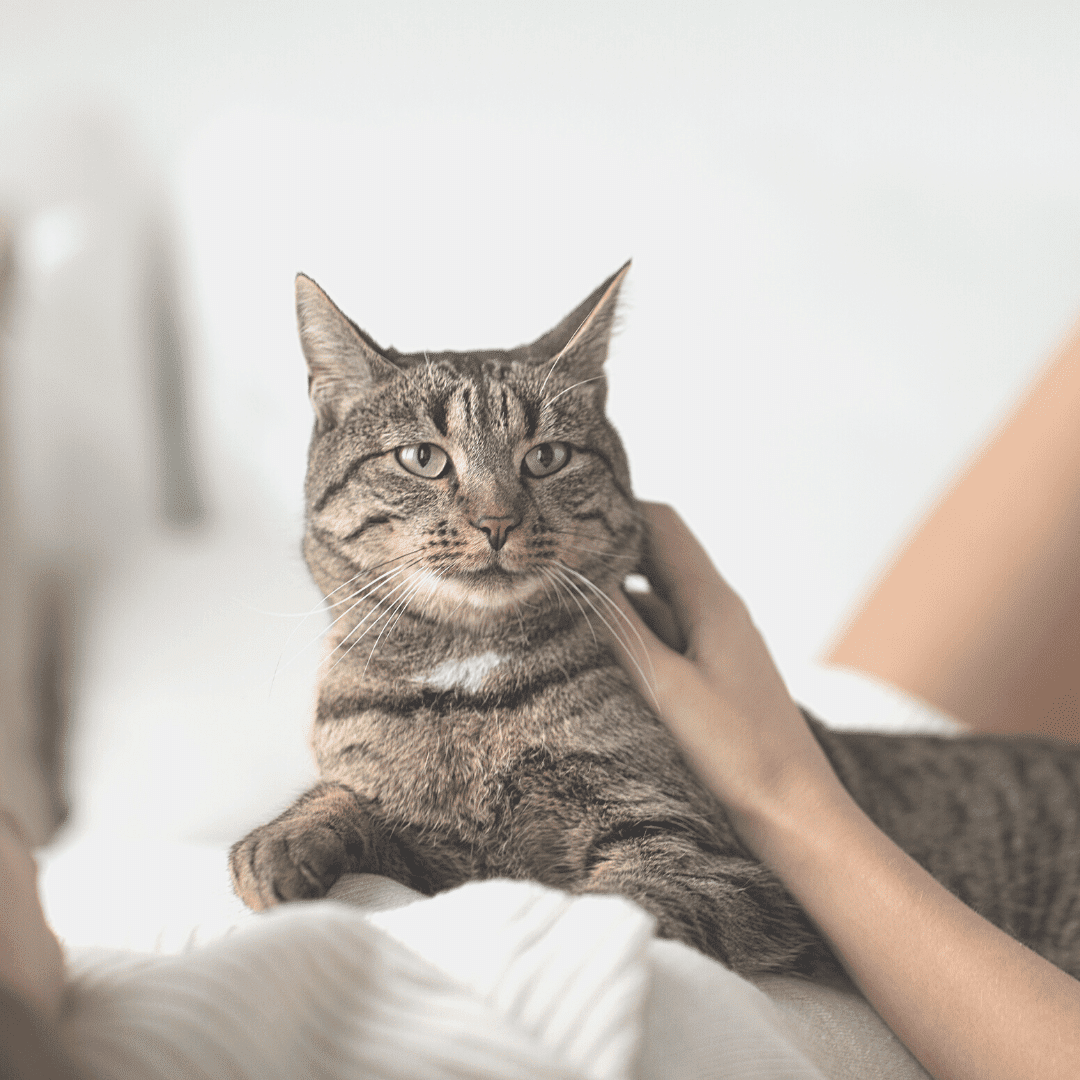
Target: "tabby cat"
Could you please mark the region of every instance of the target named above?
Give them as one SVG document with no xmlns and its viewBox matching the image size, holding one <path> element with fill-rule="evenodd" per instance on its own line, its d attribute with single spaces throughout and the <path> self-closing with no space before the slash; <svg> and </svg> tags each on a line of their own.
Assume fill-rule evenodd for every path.
<svg viewBox="0 0 1080 1080">
<path fill-rule="evenodd" d="M 628 680 L 600 628 L 620 626 L 605 595 L 637 566 L 643 537 L 624 450 L 605 414 L 604 362 L 626 264 L 549 332 L 531 344 L 504 351 L 405 354 L 381 346 L 343 315 L 312 279 L 297 277 L 297 311 L 315 418 L 306 484 L 305 557 L 333 615 L 312 740 L 323 780 L 273 821 L 256 829 L 231 849 L 231 869 L 237 894 L 252 908 L 323 895 L 343 872 L 383 873 L 428 895 L 478 877 L 528 878 L 574 893 L 621 893 L 655 915 L 661 935 L 687 942 L 742 974 L 810 970 L 827 961 L 826 946 L 774 875 L 744 850 L 717 799 L 692 775 L 672 738 Z M 872 819 L 959 898 L 1056 964 L 1080 978 L 1080 747 L 1027 739 L 906 737 L 832 731 L 807 718 L 839 776 Z"/>
</svg>

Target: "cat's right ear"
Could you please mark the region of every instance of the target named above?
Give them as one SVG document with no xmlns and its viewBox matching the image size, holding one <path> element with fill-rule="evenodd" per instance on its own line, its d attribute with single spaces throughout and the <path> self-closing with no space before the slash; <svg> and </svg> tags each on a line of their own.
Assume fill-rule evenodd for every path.
<svg viewBox="0 0 1080 1080">
<path fill-rule="evenodd" d="M 297 318 L 300 338 L 308 369 L 309 396 L 315 413 L 319 430 L 326 430 L 338 424 L 353 406 L 376 386 L 399 373 L 399 369 L 380 353 L 376 344 L 342 313 L 322 289 L 310 277 L 298 273 L 295 285 Z"/>
</svg>

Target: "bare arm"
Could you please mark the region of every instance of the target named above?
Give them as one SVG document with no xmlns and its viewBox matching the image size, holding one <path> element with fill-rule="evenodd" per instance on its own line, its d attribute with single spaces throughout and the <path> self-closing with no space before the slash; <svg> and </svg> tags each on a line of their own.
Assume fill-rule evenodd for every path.
<svg viewBox="0 0 1080 1080">
<path fill-rule="evenodd" d="M 682 521 L 668 508 L 645 505 L 654 550 L 648 573 L 658 593 L 670 606 L 688 644 L 685 656 L 672 651 L 650 632 L 624 596 L 614 598 L 645 642 L 647 683 L 628 659 L 627 670 L 645 696 L 658 702 L 660 712 L 701 777 L 725 803 L 742 838 L 777 873 L 827 939 L 867 999 L 937 1080 L 1013 1080 L 1017 1077 L 1074 1078 L 1080 1075 L 1080 984 L 981 918 L 951 895 L 872 824 L 842 787 L 789 695 L 744 605 L 717 573 Z"/>
<path fill-rule="evenodd" d="M 1035 732 L 1080 741 L 1080 325 L 1038 378 L 1018 408 L 921 525 L 829 654 L 829 662 L 861 669 L 918 695 L 976 729 L 997 732 Z"/>
</svg>

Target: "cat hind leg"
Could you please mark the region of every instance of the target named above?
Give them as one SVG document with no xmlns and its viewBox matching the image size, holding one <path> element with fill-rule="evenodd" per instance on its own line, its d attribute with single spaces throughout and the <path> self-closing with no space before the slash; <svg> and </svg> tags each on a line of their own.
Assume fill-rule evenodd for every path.
<svg viewBox="0 0 1080 1080">
<path fill-rule="evenodd" d="M 595 852 L 586 875 L 574 892 L 617 893 L 633 900 L 658 919 L 657 935 L 682 941 L 744 976 L 772 972 L 809 972 L 832 960 L 823 942 L 797 904 L 767 868 L 749 858 L 711 853 L 699 847 L 691 837 L 655 835 L 612 843 Z"/>
</svg>

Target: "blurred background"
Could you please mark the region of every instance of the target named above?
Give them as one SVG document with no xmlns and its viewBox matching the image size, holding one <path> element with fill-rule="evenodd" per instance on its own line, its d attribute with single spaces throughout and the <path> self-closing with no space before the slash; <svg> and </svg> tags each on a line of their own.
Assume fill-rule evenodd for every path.
<svg viewBox="0 0 1080 1080">
<path fill-rule="evenodd" d="M 627 258 L 634 258 L 610 365 L 610 409 L 627 445 L 638 495 L 674 503 L 748 602 L 796 696 L 837 724 L 865 725 L 881 699 L 865 681 L 826 670 L 818 660 L 866 590 L 957 469 L 986 439 L 1080 310 L 1080 5 L 1060 2 L 582 2 L 204 2 L 0 0 L 0 211 L 10 249 L 0 343 L 7 503 L 5 663 L 26 668 L 27 715 L 52 717 L 52 737 L 15 736 L 8 763 L 23 751 L 49 762 L 66 724 L 68 822 L 42 854 L 45 901 L 60 934 L 73 943 L 175 946 L 197 923 L 206 935 L 237 917 L 223 858 L 228 845 L 289 802 L 314 776 L 306 746 L 323 620 L 299 553 L 301 489 L 310 416 L 291 300 L 295 271 L 310 273 L 379 342 L 407 349 L 510 346 L 539 336 Z M 17 791 L 40 840 L 49 837 L 61 803 L 44 783 L 44 795 Z"/>
</svg>

